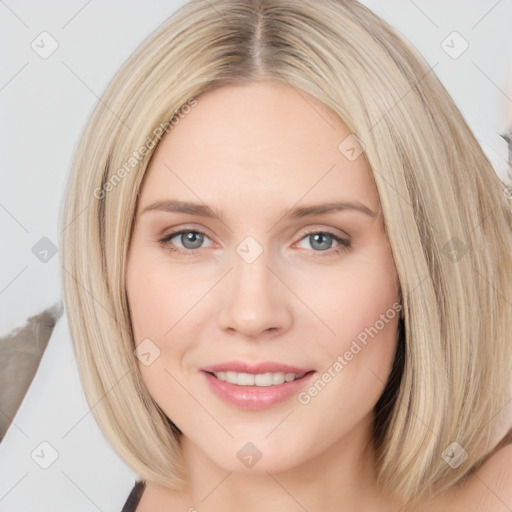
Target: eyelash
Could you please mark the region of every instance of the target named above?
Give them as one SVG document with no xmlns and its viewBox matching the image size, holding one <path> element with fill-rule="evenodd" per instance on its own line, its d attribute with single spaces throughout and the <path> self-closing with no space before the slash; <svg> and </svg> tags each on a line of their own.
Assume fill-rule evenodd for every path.
<svg viewBox="0 0 512 512">
<path fill-rule="evenodd" d="M 327 235 L 335 240 L 339 244 L 337 247 L 323 251 L 312 251 L 316 253 L 315 257 L 321 257 L 345 253 L 352 245 L 350 240 L 342 238 L 329 231 L 313 230 L 305 233 L 301 240 L 313 234 L 320 234 Z M 205 237 L 210 238 L 207 234 L 199 230 L 193 229 L 184 229 L 173 232 L 158 240 L 162 248 L 164 248 L 172 253 L 176 253 L 182 256 L 195 256 L 196 249 L 182 250 L 168 245 L 169 241 L 178 235 L 186 233 L 194 233 L 202 235 Z"/>
</svg>

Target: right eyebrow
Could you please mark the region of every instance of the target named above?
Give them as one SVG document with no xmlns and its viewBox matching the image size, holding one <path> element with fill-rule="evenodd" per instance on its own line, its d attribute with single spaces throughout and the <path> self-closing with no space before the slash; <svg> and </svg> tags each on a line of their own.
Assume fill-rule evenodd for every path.
<svg viewBox="0 0 512 512">
<path fill-rule="evenodd" d="M 173 200 L 159 200 L 147 206 L 141 211 L 141 215 L 149 211 L 154 211 L 177 212 L 209 218 L 222 220 L 222 215 L 213 208 L 205 204 L 201 204 L 183 201 Z"/>
</svg>

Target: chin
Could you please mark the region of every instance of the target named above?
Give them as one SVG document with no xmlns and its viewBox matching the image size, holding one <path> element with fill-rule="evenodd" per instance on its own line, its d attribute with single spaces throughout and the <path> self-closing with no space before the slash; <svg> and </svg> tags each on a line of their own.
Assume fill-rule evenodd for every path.
<svg viewBox="0 0 512 512">
<path fill-rule="evenodd" d="M 256 436 L 246 436 L 233 439 L 223 444 L 219 441 L 217 446 L 222 447 L 222 451 L 211 451 L 210 447 L 204 447 L 203 451 L 214 464 L 229 472 L 252 474 L 278 473 L 290 470 L 304 463 L 312 452 L 312 448 L 306 451 L 304 443 L 298 448 L 295 442 L 291 442 L 287 446 L 277 435 L 275 439 L 265 438 L 266 434 Z M 289 439 L 304 439 L 298 434 L 288 434 Z"/>
</svg>

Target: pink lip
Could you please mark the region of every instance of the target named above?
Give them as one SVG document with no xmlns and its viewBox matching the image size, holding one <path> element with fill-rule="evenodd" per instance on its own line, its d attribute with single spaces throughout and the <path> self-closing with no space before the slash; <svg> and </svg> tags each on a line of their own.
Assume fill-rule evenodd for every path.
<svg viewBox="0 0 512 512">
<path fill-rule="evenodd" d="M 276 362 L 268 361 L 270 362 L 252 363 L 241 361 L 230 361 L 226 362 L 201 368 L 201 370 L 207 372 L 234 371 L 238 373 L 258 374 L 284 372 L 285 373 L 295 373 L 297 374 L 306 373 L 313 370 L 310 368 L 301 368 Z"/>
<path fill-rule="evenodd" d="M 241 409 L 252 410 L 266 409 L 285 401 L 295 395 L 308 384 L 315 373 L 315 371 L 272 362 L 253 364 L 234 361 L 202 368 L 201 370 L 211 391 L 217 396 L 229 404 Z M 253 374 L 275 372 L 306 374 L 300 379 L 273 386 L 241 386 L 219 380 L 209 372 L 219 372 L 222 371 L 235 371 L 241 373 L 249 373 Z"/>
</svg>

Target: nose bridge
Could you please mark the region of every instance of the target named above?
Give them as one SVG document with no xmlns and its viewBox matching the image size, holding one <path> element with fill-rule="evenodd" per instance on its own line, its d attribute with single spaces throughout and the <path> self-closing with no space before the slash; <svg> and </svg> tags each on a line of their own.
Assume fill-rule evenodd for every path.
<svg viewBox="0 0 512 512">
<path fill-rule="evenodd" d="M 219 317 L 220 328 L 234 330 L 249 336 L 256 336 L 262 334 L 266 331 L 281 331 L 287 329 L 291 322 L 291 314 L 286 288 L 274 274 L 271 269 L 273 265 L 270 252 L 263 249 L 264 248 L 250 237 L 239 244 L 233 257 L 233 267 L 229 284 L 226 288 Z"/>
</svg>

